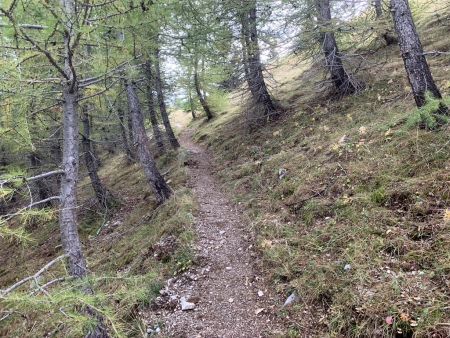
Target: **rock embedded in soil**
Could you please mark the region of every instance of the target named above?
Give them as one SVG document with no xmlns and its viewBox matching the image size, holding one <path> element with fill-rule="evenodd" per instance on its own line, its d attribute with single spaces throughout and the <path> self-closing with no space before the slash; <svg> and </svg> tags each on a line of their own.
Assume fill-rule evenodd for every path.
<svg viewBox="0 0 450 338">
<path fill-rule="evenodd" d="M 295 303 L 299 300 L 299 298 L 294 291 L 286 300 L 283 306 L 284 307 L 289 306 Z"/>
<path fill-rule="evenodd" d="M 180 298 L 180 302 L 181 310 L 183 311 L 187 311 L 195 309 L 195 304 L 186 300 L 186 297 L 182 297 Z"/>
</svg>

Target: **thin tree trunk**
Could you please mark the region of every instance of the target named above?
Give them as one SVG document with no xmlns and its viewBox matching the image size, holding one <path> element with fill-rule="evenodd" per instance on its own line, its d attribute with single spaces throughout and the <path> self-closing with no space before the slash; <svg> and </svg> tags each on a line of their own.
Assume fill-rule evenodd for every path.
<svg viewBox="0 0 450 338">
<path fill-rule="evenodd" d="M 406 71 L 413 93 L 416 104 L 419 108 L 426 104 L 426 93 L 430 92 L 435 98 L 440 99 L 442 98 L 440 91 L 434 81 L 425 56 L 421 42 L 414 23 L 409 5 L 407 0 L 391 0 L 392 13 L 396 32 L 397 32 L 401 53 Z"/>
<path fill-rule="evenodd" d="M 144 121 L 134 83 L 132 82 L 126 82 L 126 88 L 130 113 L 132 118 L 134 137 L 134 143 L 136 144 L 138 157 L 147 178 L 149 184 L 155 195 L 158 205 L 170 198 L 172 191 L 157 168 L 149 147 L 149 142 L 144 125 Z"/>
<path fill-rule="evenodd" d="M 188 85 L 188 89 L 189 103 L 192 116 L 193 120 L 197 119 L 196 118 L 196 116 L 194 104 L 192 96 L 192 91 L 190 85 Z"/>
<path fill-rule="evenodd" d="M 251 86 L 251 80 L 249 72 L 248 61 L 247 48 L 248 42 L 246 41 L 248 36 L 248 27 L 246 26 L 246 22 L 242 17 L 241 20 L 241 35 L 240 40 L 242 48 L 242 60 L 245 78 L 245 79 L 250 90 L 252 90 L 253 86 L 252 84 Z"/>
<path fill-rule="evenodd" d="M 197 96 L 204 111 L 206 115 L 208 120 L 212 119 L 213 118 L 213 114 L 201 90 L 200 82 L 198 74 L 198 61 L 197 57 L 195 57 L 194 78 L 194 84 L 197 95 Z"/>
<path fill-rule="evenodd" d="M 257 23 L 256 0 L 247 0 L 242 3 L 246 9 L 242 18 L 242 29 L 246 46 L 248 76 L 247 79 L 254 101 L 262 106 L 265 117 L 270 117 L 277 114 L 277 110 L 268 91 L 266 84 L 264 80 L 262 62 L 261 64 L 260 51 L 258 41 Z"/>
<path fill-rule="evenodd" d="M 36 188 L 38 197 L 38 200 L 45 200 L 51 196 L 50 190 L 45 180 L 37 180 L 31 183 Z M 36 151 L 32 151 L 29 156 L 32 168 L 38 168 L 41 166 L 41 162 L 42 162 L 39 156 Z M 51 201 L 47 201 L 49 202 L 39 204 L 39 208 L 42 208 L 49 207 L 52 205 Z"/>
<path fill-rule="evenodd" d="M 398 42 L 397 37 L 392 32 L 390 28 L 387 28 L 385 32 L 382 35 L 383 38 L 388 46 Z M 383 19 L 384 14 L 383 11 L 382 0 L 374 0 L 373 6 L 375 7 L 376 19 L 379 20 Z"/>
<path fill-rule="evenodd" d="M 130 141 L 129 146 L 131 151 L 133 155 L 133 157 L 135 157 L 136 151 L 135 147 L 132 141 L 133 140 L 132 117 L 130 112 L 128 110 L 127 119 L 127 128 L 128 138 Z"/>
<path fill-rule="evenodd" d="M 147 80 L 147 98 L 149 118 L 151 123 L 154 137 L 160 154 L 164 153 L 165 148 L 161 131 L 158 123 L 155 106 L 154 96 L 153 92 L 154 80 L 153 72 L 151 63 L 148 59 L 144 66 L 144 70 Z"/>
<path fill-rule="evenodd" d="M 79 92 L 77 80 L 72 67 L 72 51 L 70 46 L 71 40 L 75 33 L 75 4 L 73 0 L 61 0 L 62 7 L 68 18 L 66 25 L 66 33 L 64 36 L 64 71 L 68 78 L 64 81 L 63 90 L 63 166 L 64 174 L 61 181 L 61 188 L 60 197 L 61 201 L 60 216 L 60 221 L 61 235 L 64 251 L 68 255 L 69 267 L 69 271 L 72 277 L 81 278 L 87 276 L 87 269 L 85 259 L 82 250 L 77 227 L 77 193 L 78 169 L 79 165 L 78 126 L 77 101 Z"/>
<path fill-rule="evenodd" d="M 373 2 L 375 8 L 376 16 L 377 19 L 381 18 L 383 15 L 382 4 L 381 0 L 374 0 L 374 4 Z"/>
<path fill-rule="evenodd" d="M 133 163 L 134 161 L 134 157 L 132 152 L 128 141 L 126 129 L 124 123 L 124 112 L 122 108 L 119 108 L 118 110 L 119 124 L 121 131 L 122 140 L 124 149 L 127 157 L 128 163 Z"/>
<path fill-rule="evenodd" d="M 83 125 L 82 145 L 82 149 L 84 156 L 85 163 L 91 182 L 94 191 L 97 199 L 101 206 L 105 208 L 108 208 L 114 205 L 114 199 L 112 195 L 108 190 L 103 184 L 100 179 L 98 175 L 98 168 L 96 159 L 94 155 L 92 146 L 90 138 L 90 125 L 89 116 L 87 112 L 83 112 L 81 121 Z"/>
<path fill-rule="evenodd" d="M 95 142 L 91 141 L 91 150 L 93 158 L 94 158 L 97 169 L 98 171 L 98 168 L 102 167 L 102 162 L 99 156 L 98 155 L 98 144 Z M 94 127 L 93 120 L 93 116 L 91 115 L 89 115 L 89 124 L 90 130 L 95 128 Z"/>
<path fill-rule="evenodd" d="M 60 203 L 60 215 L 59 219 L 62 245 L 65 253 L 68 257 L 68 262 L 69 272 L 71 276 L 78 279 L 85 278 L 88 272 L 78 232 L 77 215 L 77 189 L 79 162 L 79 149 L 78 136 L 79 132 L 77 106 L 77 102 L 79 95 L 78 81 L 73 62 L 74 52 L 72 49 L 74 39 L 77 33 L 78 20 L 76 10 L 76 5 L 74 0 L 60 0 L 61 6 L 66 17 L 64 37 L 64 72 L 66 77 L 63 81 L 63 164 L 64 175 L 61 180 Z M 109 337 L 106 329 L 103 324 L 103 317 L 89 306 L 85 309 L 85 313 L 96 320 L 98 324 L 85 336 L 91 338 L 104 338 Z M 93 294 L 90 285 L 86 285 L 83 290 L 86 294 Z"/>
<path fill-rule="evenodd" d="M 162 80 L 162 76 L 160 66 L 159 53 L 159 49 L 156 49 L 155 54 L 155 58 L 154 62 L 155 66 L 155 86 L 157 94 L 157 98 L 160 112 L 166 132 L 170 143 L 174 149 L 175 149 L 181 146 L 176 138 L 171 126 L 169 118 L 167 112 L 164 97 Z"/>
<path fill-rule="evenodd" d="M 63 146 L 63 163 L 64 175 L 61 181 L 61 191 L 60 195 L 61 199 L 60 219 L 61 235 L 64 249 L 69 258 L 69 271 L 71 275 L 77 278 L 84 278 L 87 274 L 86 263 L 82 251 L 77 228 L 77 193 L 76 189 L 78 178 L 79 155 L 78 140 L 78 127 L 77 104 L 78 88 L 74 87 L 69 83 L 64 86 L 63 96 L 64 102 L 64 109 Z"/>
<path fill-rule="evenodd" d="M 332 80 L 336 89 L 340 95 L 347 95 L 355 93 L 362 87 L 362 83 L 358 82 L 350 76 L 344 67 L 341 55 L 333 32 L 329 29 L 331 24 L 331 15 L 330 0 L 315 0 L 319 18 L 319 23 L 322 25 L 321 40 L 323 51 L 325 56 L 326 66 L 331 75 Z"/>
</svg>

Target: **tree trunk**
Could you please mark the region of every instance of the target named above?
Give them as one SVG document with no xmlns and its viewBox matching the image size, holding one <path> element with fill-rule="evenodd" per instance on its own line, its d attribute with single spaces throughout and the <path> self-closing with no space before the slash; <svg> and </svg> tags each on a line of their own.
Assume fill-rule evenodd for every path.
<svg viewBox="0 0 450 338">
<path fill-rule="evenodd" d="M 74 66 L 74 51 L 72 48 L 74 40 L 78 30 L 78 21 L 76 10 L 76 5 L 74 0 L 60 0 L 61 6 L 66 19 L 64 30 L 64 51 L 63 55 L 64 61 L 63 98 L 63 166 L 64 174 L 61 180 L 60 203 L 60 215 L 59 219 L 62 245 L 65 253 L 68 257 L 69 272 L 71 276 L 78 279 L 85 278 L 88 272 L 78 232 L 77 215 L 77 189 L 79 162 L 79 149 L 78 138 L 79 130 L 78 123 L 77 102 L 79 95 L 78 81 Z M 98 321 L 97 324 L 87 335 L 87 337 L 96 338 L 104 338 L 109 336 L 106 329 L 103 324 L 103 320 L 100 314 L 88 306 L 84 311 L 89 316 Z M 88 283 L 83 290 L 86 294 L 92 294 L 92 289 Z"/>
<path fill-rule="evenodd" d="M 441 94 L 434 81 L 430 70 L 414 23 L 409 5 L 407 0 L 391 0 L 392 13 L 396 32 L 397 32 L 401 53 L 406 71 L 413 93 L 416 104 L 419 108 L 426 104 L 426 92 L 430 92 L 435 98 L 440 99 L 442 98 Z"/>
<path fill-rule="evenodd" d="M 153 90 L 154 83 L 154 79 L 152 67 L 151 63 L 148 59 L 144 66 L 144 69 L 147 80 L 147 98 L 149 118 L 151 123 L 154 137 L 160 154 L 164 153 L 165 148 L 161 131 L 158 123 L 155 106 Z"/>
<path fill-rule="evenodd" d="M 131 153 L 132 153 L 134 158 L 136 157 L 136 150 L 134 145 L 132 141 L 133 140 L 132 117 L 130 112 L 128 110 L 127 119 L 127 128 L 128 138 L 130 141 L 129 145 Z"/>
<path fill-rule="evenodd" d="M 89 116 L 87 112 L 83 112 L 81 121 L 83 125 L 82 145 L 82 149 L 84 156 L 85 163 L 91 182 L 94 191 L 97 199 L 101 206 L 107 209 L 108 208 L 114 206 L 114 198 L 108 190 L 103 184 L 100 179 L 98 175 L 98 168 L 96 158 L 94 155 L 92 146 L 90 138 L 90 125 Z"/>
<path fill-rule="evenodd" d="M 213 118 L 213 114 L 201 90 L 199 77 L 198 74 L 198 62 L 197 57 L 195 57 L 194 78 L 194 84 L 197 95 L 197 96 L 204 111 L 206 115 L 208 120 L 212 119 Z"/>
<path fill-rule="evenodd" d="M 63 152 L 63 163 L 64 175 L 61 180 L 61 191 L 60 195 L 61 201 L 60 218 L 61 236 L 64 249 L 69 258 L 69 271 L 71 275 L 77 278 L 84 278 L 87 274 L 86 263 L 82 251 L 77 228 L 77 193 L 76 189 L 78 178 L 79 155 L 78 140 L 78 128 L 77 101 L 78 87 L 71 88 L 72 84 L 69 83 L 64 86 L 63 97 L 64 101 Z"/>
<path fill-rule="evenodd" d="M 193 120 L 197 119 L 196 118 L 196 116 L 194 104 L 192 96 L 192 91 L 190 85 L 188 85 L 188 89 L 189 103 L 192 116 Z"/>
<path fill-rule="evenodd" d="M 347 95 L 352 94 L 361 89 L 363 83 L 359 83 L 351 77 L 344 67 L 341 55 L 339 51 L 335 37 L 333 32 L 330 28 L 331 24 L 331 15 L 330 0 L 316 0 L 316 5 L 318 13 L 319 23 L 321 26 L 321 41 L 323 50 L 325 57 L 326 66 L 331 75 L 333 83 L 339 95 Z"/>
<path fill-rule="evenodd" d="M 96 166 L 98 171 L 98 168 L 102 167 L 102 162 L 99 156 L 98 155 L 98 146 L 97 142 L 95 142 L 91 141 L 91 149 L 92 155 L 95 161 Z M 89 124 L 90 130 L 95 128 L 94 127 L 93 120 L 93 116 L 91 115 L 89 115 Z"/>
<path fill-rule="evenodd" d="M 398 42 L 397 37 L 393 33 L 390 28 L 387 28 L 385 32 L 381 34 L 383 35 L 382 36 L 388 46 Z M 383 11 L 382 0 L 374 0 L 373 6 L 375 7 L 376 19 L 379 20 L 383 19 L 384 14 Z"/>
<path fill-rule="evenodd" d="M 373 4 L 375 8 L 376 16 L 377 19 L 381 18 L 383 15 L 382 4 L 381 0 L 374 0 L 374 2 Z"/>
<path fill-rule="evenodd" d="M 32 182 L 32 187 L 34 186 L 35 189 L 32 189 L 32 193 L 37 191 L 38 200 L 45 200 L 50 197 L 53 196 L 48 185 L 45 180 L 36 180 Z M 32 151 L 29 155 L 30 163 L 32 168 L 40 168 L 42 164 L 40 163 L 42 162 L 40 157 L 39 156 L 36 151 Z M 38 208 L 52 207 L 52 203 L 53 202 L 49 201 L 48 202 L 40 204 L 39 204 Z"/>
<path fill-rule="evenodd" d="M 144 121 L 134 83 L 132 82 L 126 82 L 126 88 L 130 113 L 132 118 L 134 137 L 134 142 L 137 148 L 137 154 L 151 188 L 154 192 L 158 205 L 170 198 L 172 191 L 157 168 L 149 147 L 149 142 L 144 125 Z"/>
<path fill-rule="evenodd" d="M 264 116 L 270 118 L 277 114 L 277 110 L 268 91 L 263 74 L 263 69 L 260 57 L 260 51 L 258 41 L 257 23 L 256 0 L 247 0 L 243 2 L 245 10 L 241 20 L 244 39 L 246 46 L 247 62 L 247 68 L 248 74 L 247 81 L 255 103 L 260 104 L 264 112 Z"/>
<path fill-rule="evenodd" d="M 118 110 L 119 124 L 121 131 L 122 140 L 124 149 L 126 154 L 128 163 L 130 164 L 134 162 L 134 157 L 132 152 L 128 141 L 126 129 L 124 123 L 124 112 L 122 108 L 119 108 Z"/>
<path fill-rule="evenodd" d="M 171 126 L 169 118 L 167 112 L 164 97 L 163 91 L 162 76 L 160 66 L 159 53 L 159 49 L 156 49 L 155 54 L 155 61 L 154 59 L 155 67 L 155 85 L 157 94 L 157 98 L 160 112 L 167 135 L 170 143 L 174 149 L 176 149 L 181 146 L 176 138 Z"/>
</svg>

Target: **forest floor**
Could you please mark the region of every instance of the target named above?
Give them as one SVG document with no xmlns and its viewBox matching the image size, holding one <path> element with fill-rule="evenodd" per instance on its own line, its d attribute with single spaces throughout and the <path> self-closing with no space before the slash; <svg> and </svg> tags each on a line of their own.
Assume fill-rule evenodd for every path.
<svg viewBox="0 0 450 338">
<path fill-rule="evenodd" d="M 162 331 L 169 336 L 186 337 L 273 337 L 279 334 L 280 323 L 275 313 L 282 304 L 267 285 L 259 267 L 259 261 L 252 244 L 252 237 L 239 211 L 222 190 L 220 185 L 212 175 L 213 168 L 209 154 L 200 146 L 192 142 L 192 131 L 185 131 L 180 137 L 181 145 L 187 150 L 188 182 L 200 206 L 194 225 L 197 240 L 195 247 L 197 265 L 179 277 L 169 280 L 165 289 L 161 291 L 160 302 L 164 297 L 170 306 L 161 306 L 151 313 L 152 321 L 164 322 Z M 180 305 L 183 297 L 193 309 L 183 310 Z"/>
</svg>

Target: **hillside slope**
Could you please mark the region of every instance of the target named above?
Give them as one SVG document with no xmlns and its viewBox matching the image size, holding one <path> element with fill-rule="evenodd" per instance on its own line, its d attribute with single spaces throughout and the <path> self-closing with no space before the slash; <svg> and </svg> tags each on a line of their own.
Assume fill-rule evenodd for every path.
<svg viewBox="0 0 450 338">
<path fill-rule="evenodd" d="M 302 301 L 281 313 L 290 323 L 289 336 L 338 337 L 450 337 L 449 281 L 450 265 L 450 127 L 446 125 L 435 132 L 417 128 L 418 112 L 414 105 L 397 45 L 384 47 L 378 39 L 375 51 L 364 54 L 365 66 L 357 75 L 367 83 L 367 89 L 358 95 L 336 100 L 330 94 L 328 86 L 318 85 L 324 77 L 322 71 L 310 62 L 292 57 L 282 61 L 273 71 L 273 95 L 287 111 L 277 122 L 267 124 L 252 132 L 248 130 L 245 110 L 240 93 L 231 94 L 229 103 L 212 122 L 195 121 L 196 139 L 209 147 L 217 163 L 215 168 L 224 185 L 244 209 L 257 236 L 257 244 L 276 290 L 286 296 L 295 291 Z M 450 21 L 448 13 L 428 11 L 417 19 L 425 50 L 449 50 Z M 447 98 L 450 93 L 450 55 L 445 53 L 428 57 L 435 80 Z"/>
</svg>

